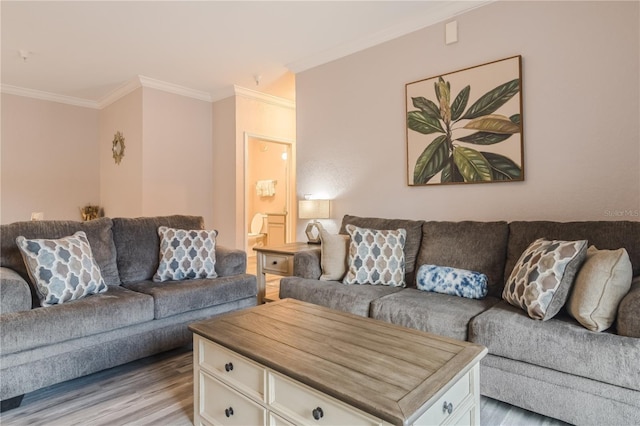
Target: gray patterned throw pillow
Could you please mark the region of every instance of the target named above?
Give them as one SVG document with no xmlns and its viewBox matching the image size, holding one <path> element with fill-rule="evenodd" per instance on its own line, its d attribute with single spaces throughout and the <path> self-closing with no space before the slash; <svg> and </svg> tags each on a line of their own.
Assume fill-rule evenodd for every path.
<svg viewBox="0 0 640 426">
<path fill-rule="evenodd" d="M 523 253 L 516 264 L 503 290 L 503 299 L 512 305 L 523 309 L 531 318 L 545 321 L 556 315 L 564 305 L 569 295 L 576 274 L 585 259 L 587 248 L 587 240 L 568 241 L 537 239 Z"/>
<path fill-rule="evenodd" d="M 345 229 L 350 236 L 350 242 L 348 256 L 348 271 L 342 283 L 347 284 L 361 284 L 384 285 L 404 287 L 405 261 L 404 248 L 406 240 L 406 229 L 390 230 L 376 230 L 357 227 L 353 225 L 347 225 Z"/>
<path fill-rule="evenodd" d="M 216 262 L 215 251 L 217 231 L 175 229 L 164 226 L 159 226 L 158 231 L 160 239 L 159 267 L 152 281 L 160 282 L 193 279 L 216 278 L 215 266 Z"/>
<path fill-rule="evenodd" d="M 18 236 L 16 240 L 31 280 L 34 284 L 42 306 L 46 307 L 78 299 L 93 294 L 105 292 L 108 288 L 104 281 L 99 267 L 93 257 L 85 232 L 79 231 L 70 236 L 58 239 L 27 239 L 23 236 Z"/>
</svg>

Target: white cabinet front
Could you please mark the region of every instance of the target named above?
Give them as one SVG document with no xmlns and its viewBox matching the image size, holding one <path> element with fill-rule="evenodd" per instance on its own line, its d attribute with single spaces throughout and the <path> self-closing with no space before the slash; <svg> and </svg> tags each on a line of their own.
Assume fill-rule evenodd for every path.
<svg viewBox="0 0 640 426">
<path fill-rule="evenodd" d="M 213 425 L 235 425 L 239 426 L 254 425 L 264 425 L 266 422 L 266 410 L 241 394 L 236 392 L 218 380 L 201 371 L 200 376 L 200 416 L 205 420 Z"/>
<path fill-rule="evenodd" d="M 380 421 L 345 404 L 292 380 L 270 372 L 269 377 L 269 405 L 275 410 L 292 419 L 298 425 L 343 425 L 347 426 L 368 425 L 381 425 Z"/>
</svg>

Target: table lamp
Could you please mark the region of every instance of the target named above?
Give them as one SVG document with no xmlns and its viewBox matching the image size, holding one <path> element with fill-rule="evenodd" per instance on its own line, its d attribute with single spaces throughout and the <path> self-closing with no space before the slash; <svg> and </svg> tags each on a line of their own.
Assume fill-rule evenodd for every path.
<svg viewBox="0 0 640 426">
<path fill-rule="evenodd" d="M 316 219 L 326 219 L 330 218 L 330 200 L 323 200 L 318 199 L 314 200 L 300 200 L 298 207 L 298 215 L 300 219 L 313 219 L 307 225 L 305 232 L 308 239 L 308 243 L 313 244 L 320 244 L 320 233 L 317 225 L 320 223 Z"/>
</svg>

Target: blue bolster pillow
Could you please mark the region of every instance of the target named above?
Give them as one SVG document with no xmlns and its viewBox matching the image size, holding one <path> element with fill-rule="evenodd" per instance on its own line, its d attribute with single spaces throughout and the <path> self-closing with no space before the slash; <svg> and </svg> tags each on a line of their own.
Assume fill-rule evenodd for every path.
<svg viewBox="0 0 640 426">
<path fill-rule="evenodd" d="M 467 270 L 443 266 L 430 265 L 426 264 L 420 267 L 416 276 L 417 288 L 421 290 L 475 299 L 482 299 L 488 294 L 487 276 L 481 273 Z"/>
</svg>

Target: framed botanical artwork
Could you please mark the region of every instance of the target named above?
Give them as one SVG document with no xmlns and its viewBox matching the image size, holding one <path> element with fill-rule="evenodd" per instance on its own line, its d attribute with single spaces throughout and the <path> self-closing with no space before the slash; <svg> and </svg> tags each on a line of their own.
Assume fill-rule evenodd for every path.
<svg viewBox="0 0 640 426">
<path fill-rule="evenodd" d="M 407 177 L 409 186 L 522 181 L 524 177 L 522 123 L 522 100 L 521 55 L 500 60 L 406 84 L 406 107 Z"/>
</svg>

